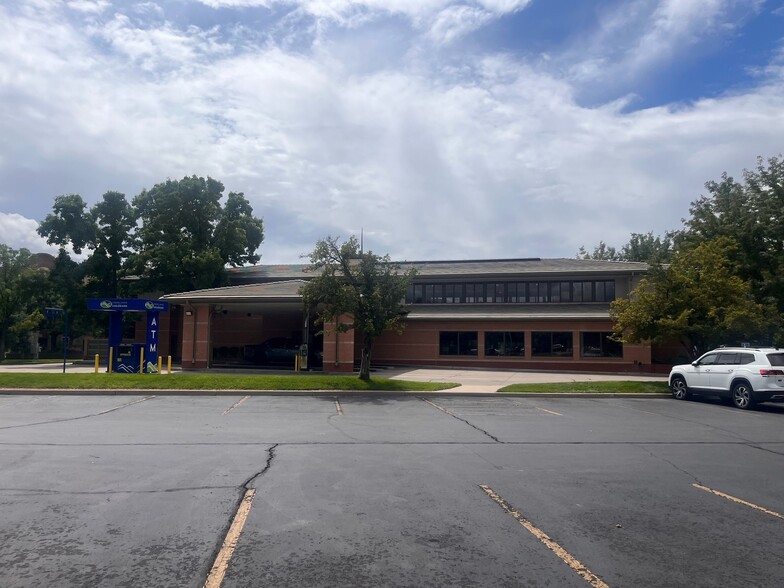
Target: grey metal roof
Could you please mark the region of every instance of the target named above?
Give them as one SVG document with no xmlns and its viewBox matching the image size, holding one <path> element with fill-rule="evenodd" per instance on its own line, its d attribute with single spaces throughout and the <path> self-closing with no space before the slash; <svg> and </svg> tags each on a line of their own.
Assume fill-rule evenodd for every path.
<svg viewBox="0 0 784 588">
<path fill-rule="evenodd" d="M 485 276 L 524 277 L 587 274 L 615 274 L 648 271 L 648 263 L 630 262 L 617 262 L 563 258 L 533 259 L 484 260 L 466 261 L 420 262 L 401 264 L 402 268 L 415 267 L 419 276 L 447 277 L 481 277 Z"/>
<path fill-rule="evenodd" d="M 594 319 L 609 320 L 609 305 L 605 304 L 506 304 L 502 305 L 482 304 L 451 304 L 447 305 L 415 305 L 407 307 L 407 320 L 519 320 Z"/>
<path fill-rule="evenodd" d="M 476 278 L 485 277 L 522 278 L 591 275 L 614 275 L 648 271 L 649 265 L 643 262 L 625 262 L 590 260 L 567 258 L 527 258 L 523 259 L 502 259 L 398 262 L 403 270 L 413 267 L 417 270 L 417 282 L 424 277 L 443 278 Z M 234 283 L 263 282 L 287 279 L 310 279 L 314 274 L 308 270 L 309 264 L 291 264 L 287 265 L 260 265 L 229 269 L 230 280 Z"/>
<path fill-rule="evenodd" d="M 250 284 L 199 290 L 165 295 L 160 298 L 174 303 L 185 302 L 215 302 L 222 301 L 241 302 L 278 300 L 282 301 L 301 300 L 299 290 L 307 282 L 303 280 L 288 280 L 265 283 Z"/>
</svg>

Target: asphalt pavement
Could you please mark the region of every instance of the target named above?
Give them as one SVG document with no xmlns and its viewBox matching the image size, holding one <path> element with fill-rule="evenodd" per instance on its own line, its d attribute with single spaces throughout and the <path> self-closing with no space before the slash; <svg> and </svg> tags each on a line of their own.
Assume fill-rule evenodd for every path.
<svg viewBox="0 0 784 588">
<path fill-rule="evenodd" d="M 784 407 L 773 404 L 749 413 L 709 401 L 685 402 L 667 398 L 527 398 L 495 396 L 250 396 L 241 393 L 216 396 L 0 396 L 0 587 L 9 588 L 56 586 L 60 588 L 211 587 L 523 587 L 779 587 L 784 585 L 784 468 Z"/>
</svg>

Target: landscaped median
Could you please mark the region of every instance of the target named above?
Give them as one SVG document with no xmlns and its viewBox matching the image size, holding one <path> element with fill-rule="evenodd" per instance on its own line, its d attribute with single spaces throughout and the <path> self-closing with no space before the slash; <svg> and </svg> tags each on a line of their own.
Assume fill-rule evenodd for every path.
<svg viewBox="0 0 784 588">
<path fill-rule="evenodd" d="M 341 391 L 434 392 L 447 390 L 460 393 L 460 384 L 447 382 L 429 382 L 381 378 L 373 378 L 369 381 L 360 380 L 356 375 L 329 375 L 317 373 L 260 375 L 181 373 L 154 375 L 150 374 L 62 373 L 7 373 L 0 373 L 0 390 L 123 390 L 246 391 Z M 667 394 L 669 390 L 666 381 L 582 381 L 576 382 L 513 384 L 499 389 L 497 393 L 516 394 L 570 394 L 645 395 Z"/>
<path fill-rule="evenodd" d="M 541 383 L 523 384 L 514 384 L 498 389 L 499 393 L 520 393 L 579 394 L 660 394 L 669 392 L 668 383 L 663 381 L 584 381 L 580 382 Z"/>
<path fill-rule="evenodd" d="M 375 391 L 408 392 L 437 391 L 458 387 L 458 383 L 406 381 L 394 379 L 374 378 L 364 381 L 355 376 L 326 375 L 318 374 L 282 375 L 184 374 L 180 373 L 164 375 L 128 374 L 104 374 L 74 373 L 70 374 L 0 373 L 0 389 L 88 390 L 192 390 L 251 391 L 255 390 L 272 391 L 315 391 L 319 390 L 340 391 Z"/>
</svg>

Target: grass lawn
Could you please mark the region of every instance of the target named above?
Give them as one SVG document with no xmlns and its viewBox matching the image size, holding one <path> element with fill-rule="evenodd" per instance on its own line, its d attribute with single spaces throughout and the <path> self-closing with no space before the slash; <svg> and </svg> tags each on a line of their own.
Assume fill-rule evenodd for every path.
<svg viewBox="0 0 784 588">
<path fill-rule="evenodd" d="M 669 393 L 667 382 L 655 381 L 591 381 L 586 382 L 543 383 L 539 384 L 513 384 L 500 389 L 499 392 L 512 393 L 605 393 L 609 394 L 616 393 Z"/>
<path fill-rule="evenodd" d="M 70 374 L 0 373 L 0 388 L 51 389 L 161 390 L 172 389 L 197 390 L 330 390 L 353 391 L 436 391 L 457 387 L 456 383 L 420 382 L 378 378 L 372 378 L 368 383 L 355 376 L 325 375 L 267 375 L 161 374 L 136 374 L 76 373 Z"/>
</svg>

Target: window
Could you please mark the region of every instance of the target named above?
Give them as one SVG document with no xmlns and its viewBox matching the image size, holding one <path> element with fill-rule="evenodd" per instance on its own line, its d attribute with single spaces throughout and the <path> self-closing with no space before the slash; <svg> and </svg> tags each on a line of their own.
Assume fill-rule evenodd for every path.
<svg viewBox="0 0 784 588">
<path fill-rule="evenodd" d="M 426 284 L 424 287 L 425 292 L 424 299 L 424 303 L 433 303 L 434 301 L 433 297 L 434 297 L 434 284 Z"/>
<path fill-rule="evenodd" d="M 699 365 L 713 365 L 717 363 L 718 354 L 713 353 L 707 355 L 703 357 L 699 360 Z"/>
<path fill-rule="evenodd" d="M 582 295 L 583 291 L 581 282 L 572 282 L 572 302 L 582 302 L 583 300 Z"/>
<path fill-rule="evenodd" d="M 525 347 L 524 342 L 524 332 L 485 332 L 485 356 L 523 356 Z"/>
<path fill-rule="evenodd" d="M 561 290 L 559 282 L 552 282 L 549 284 L 550 290 L 549 302 L 557 303 L 560 302 L 560 296 Z"/>
<path fill-rule="evenodd" d="M 572 332 L 532 332 L 532 356 L 573 356 Z"/>
<path fill-rule="evenodd" d="M 505 302 L 505 283 L 495 283 L 488 285 L 488 302 L 503 303 Z"/>
<path fill-rule="evenodd" d="M 733 365 L 739 363 L 739 353 L 725 352 L 724 353 L 720 353 L 716 362 L 717 365 Z"/>
<path fill-rule="evenodd" d="M 560 302 L 571 302 L 571 286 L 570 282 L 560 282 Z"/>
<path fill-rule="evenodd" d="M 414 287 L 414 293 L 413 302 L 416 304 L 420 304 L 424 302 L 424 287 L 420 284 L 416 284 Z"/>
<path fill-rule="evenodd" d="M 526 282 L 518 282 L 516 283 L 511 283 L 507 285 L 507 298 L 508 302 L 513 303 L 526 303 Z"/>
<path fill-rule="evenodd" d="M 623 347 L 621 343 L 614 341 L 610 338 L 613 333 L 607 332 L 581 332 L 581 357 L 623 357 Z"/>
<path fill-rule="evenodd" d="M 594 282 L 582 282 L 582 302 L 593 302 L 594 300 L 593 288 Z"/>
<path fill-rule="evenodd" d="M 525 303 L 608 302 L 615 299 L 615 283 L 612 279 L 601 281 L 542 281 L 520 282 L 480 282 L 444 284 L 440 283 L 416 283 L 407 290 L 405 301 L 410 304 L 501 303 L 521 304 Z"/>
<path fill-rule="evenodd" d="M 440 333 L 440 346 L 439 351 L 440 355 L 478 355 L 478 337 L 476 331 L 460 332 L 454 332 L 448 331 Z"/>
<path fill-rule="evenodd" d="M 446 284 L 444 287 L 444 302 L 449 304 L 452 303 L 460 303 L 460 291 L 459 289 L 460 285 L 452 284 Z"/>
<path fill-rule="evenodd" d="M 469 283 L 465 285 L 465 303 L 481 303 L 485 301 L 485 296 L 484 292 L 485 288 L 485 284 L 481 283 Z"/>
</svg>

